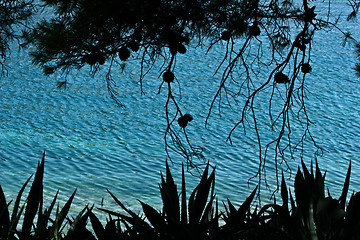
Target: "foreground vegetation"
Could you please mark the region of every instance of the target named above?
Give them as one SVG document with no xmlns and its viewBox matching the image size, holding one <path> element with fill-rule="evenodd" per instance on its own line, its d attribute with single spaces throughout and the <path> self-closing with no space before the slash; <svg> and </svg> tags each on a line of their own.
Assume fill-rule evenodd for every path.
<svg viewBox="0 0 360 240">
<path fill-rule="evenodd" d="M 161 175 L 160 191 L 163 203 L 163 210 L 159 211 L 140 200 L 144 214 L 139 215 L 127 208 L 118 200 L 114 194 L 108 191 L 116 203 L 123 209 L 123 213 L 116 212 L 109 209 L 99 209 L 109 216 L 104 226 L 93 212 L 93 207 L 87 206 L 74 218 L 69 218 L 68 214 L 76 191 L 72 194 L 64 206 L 52 213 L 57 200 L 57 192 L 49 207 L 43 208 L 43 194 L 44 154 L 42 160 L 39 164 L 33 182 L 26 200 L 23 202 L 22 195 L 31 178 L 28 179 L 20 190 L 10 214 L 9 209 L 11 202 L 7 202 L 0 185 L 0 231 L 1 239 L 98 239 L 102 240 L 123 239 L 255 239 L 359 239 L 360 233 L 360 192 L 351 195 L 349 202 L 346 204 L 351 168 L 350 163 L 341 195 L 338 199 L 332 197 L 329 192 L 326 197 L 324 183 L 326 173 L 322 174 L 317 163 L 314 171 L 312 163 L 309 171 L 303 162 L 296 175 L 294 185 L 295 200 L 289 191 L 283 175 L 281 186 L 282 205 L 276 202 L 259 207 L 255 205 L 253 201 L 257 191 L 257 187 L 238 209 L 228 200 L 224 204 L 224 211 L 219 211 L 219 204 L 215 197 L 215 170 L 210 171 L 208 165 L 205 169 L 198 185 L 187 199 L 184 169 L 182 175 L 181 190 L 179 194 L 167 163 L 166 165 L 166 176 Z"/>
</svg>

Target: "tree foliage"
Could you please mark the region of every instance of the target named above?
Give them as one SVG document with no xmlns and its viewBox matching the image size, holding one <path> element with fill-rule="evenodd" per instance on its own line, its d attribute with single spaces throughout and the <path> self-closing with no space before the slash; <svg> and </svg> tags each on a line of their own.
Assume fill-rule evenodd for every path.
<svg viewBox="0 0 360 240">
<path fill-rule="evenodd" d="M 10 48 L 9 45 L 12 41 L 21 39 L 21 35 L 19 31 L 20 27 L 24 25 L 25 21 L 27 21 L 33 13 L 34 9 L 33 1 L 27 0 L 6 0 L 4 1 L 0 1 L 0 65 L 1 69 L 0 74 L 4 73 L 6 69 L 4 63 L 9 53 Z"/>
<path fill-rule="evenodd" d="M 316 33 L 325 29 L 336 28 L 336 19 L 330 20 L 329 16 L 318 15 L 317 8 L 323 9 L 326 5 L 319 1 L 265 0 L 220 0 L 216 1 L 194 0 L 135 0 L 131 1 L 103 0 L 43 0 L 44 6 L 53 11 L 25 35 L 28 42 L 36 47 L 32 54 L 33 62 L 41 66 L 45 74 L 51 74 L 57 71 L 64 73 L 90 65 L 93 73 L 103 66 L 108 67 L 107 86 L 110 94 L 121 107 L 121 95 L 115 89 L 116 81 L 112 78 L 111 71 L 113 67 L 124 67 L 129 58 L 137 59 L 140 63 L 139 76 L 141 82 L 156 62 L 163 62 L 161 70 L 162 80 L 158 90 L 166 88 L 167 99 L 165 105 L 167 125 L 164 138 L 168 156 L 175 152 L 183 156 L 191 166 L 196 166 L 196 158 L 203 159 L 202 149 L 192 145 L 188 137 L 186 125 L 194 118 L 188 113 L 183 112 L 178 100 L 179 96 L 173 89 L 179 81 L 176 72 L 176 60 L 177 56 L 197 47 L 204 47 L 209 50 L 217 45 L 224 45 L 223 58 L 214 72 L 219 75 L 219 86 L 210 105 L 205 127 L 216 105 L 221 109 L 223 102 L 230 104 L 230 99 L 243 103 L 237 122 L 230 132 L 227 139 L 231 143 L 234 132 L 240 126 L 246 131 L 249 122 L 256 133 L 259 150 L 259 169 L 256 175 L 261 179 L 270 150 L 275 159 L 276 175 L 279 160 L 286 162 L 293 158 L 296 151 L 302 151 L 304 142 L 311 141 L 317 150 L 321 150 L 311 133 L 311 123 L 306 104 L 306 76 L 312 71 L 311 60 L 312 43 Z M 258 125 L 258 116 L 265 111 L 254 108 L 260 94 L 266 94 L 268 110 L 268 125 L 275 134 L 271 140 L 264 143 Z M 302 130 L 301 136 L 293 134 L 293 123 Z"/>
</svg>

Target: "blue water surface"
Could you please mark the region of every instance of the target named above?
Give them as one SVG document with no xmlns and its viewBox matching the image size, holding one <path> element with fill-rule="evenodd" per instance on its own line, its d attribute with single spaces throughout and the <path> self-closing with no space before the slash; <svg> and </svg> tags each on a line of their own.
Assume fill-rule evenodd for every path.
<svg viewBox="0 0 360 240">
<path fill-rule="evenodd" d="M 106 68 L 109 63 L 93 77 L 89 75 L 89 69 L 71 72 L 68 76 L 57 74 L 48 77 L 44 76 L 39 68 L 31 64 L 27 50 L 12 51 L 11 57 L 7 62 L 7 73 L 0 81 L 0 182 L 8 200 L 15 198 L 18 191 L 29 176 L 34 173 L 44 151 L 46 155 L 44 187 L 46 201 L 50 201 L 59 188 L 60 203 L 65 201 L 77 187 L 75 209 L 80 209 L 89 203 L 111 205 L 113 201 L 107 192 L 106 187 L 129 207 L 140 210 L 137 199 L 161 207 L 159 190 L 160 172 L 164 172 L 167 157 L 164 144 L 166 88 L 157 94 L 161 80 L 157 66 L 144 80 L 143 87 L 145 94 L 141 94 L 139 79 L 139 62 L 130 60 L 123 73 L 119 67 L 112 70 L 119 94 L 118 98 L 127 108 L 122 108 L 111 99 L 106 88 Z M 360 91 L 359 80 L 353 69 L 356 62 L 354 46 L 350 44 L 343 46 L 339 31 L 333 30 L 315 36 L 311 65 L 313 69 L 307 80 L 307 106 L 313 123 L 311 130 L 317 142 L 324 150 L 323 155 L 318 157 L 321 168 L 328 170 L 327 183 L 331 192 L 336 196 L 340 194 L 348 164 L 351 160 L 353 166 L 350 190 L 358 191 L 360 178 L 360 134 Z M 221 117 L 216 111 L 212 114 L 206 129 L 204 123 L 212 99 L 218 88 L 220 75 L 214 75 L 214 71 L 224 56 L 224 46 L 217 46 L 205 56 L 206 48 L 190 51 L 177 59 L 176 75 L 182 90 L 181 97 L 177 95 L 183 111 L 191 113 L 194 118 L 187 130 L 194 144 L 203 148 L 205 156 L 216 169 L 216 192 L 219 200 L 230 199 L 236 203 L 242 202 L 255 186 L 256 181 L 248 181 L 258 169 L 258 145 L 251 129 L 246 135 L 241 127 L 234 132 L 232 145 L 226 141 L 229 132 L 239 118 L 243 105 L 223 106 Z M 341 26 L 358 34 L 358 22 L 344 22 Z M 175 178 L 180 185 L 181 170 L 180 165 L 171 165 Z M 304 152 L 304 160 L 308 163 L 314 159 L 314 150 Z M 199 177 L 186 174 L 190 187 L 194 187 Z M 58 89 L 55 84 L 67 77 L 67 89 Z M 264 125 L 268 123 L 267 108 L 259 118 Z M 294 174 L 301 159 L 289 162 Z M 274 133 L 264 131 L 264 139 L 271 138 Z M 270 183 L 274 187 L 274 176 L 269 175 Z M 174 161 L 180 163 L 182 159 L 174 155 Z M 271 158 L 268 163 L 270 171 L 273 165 Z"/>
</svg>

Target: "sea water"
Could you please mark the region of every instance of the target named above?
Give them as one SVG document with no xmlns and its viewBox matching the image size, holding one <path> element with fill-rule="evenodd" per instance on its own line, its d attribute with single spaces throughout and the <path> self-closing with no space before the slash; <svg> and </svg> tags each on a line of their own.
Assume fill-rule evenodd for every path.
<svg viewBox="0 0 360 240">
<path fill-rule="evenodd" d="M 158 93 L 161 82 L 159 68 L 155 68 L 143 81 L 144 94 L 141 93 L 139 78 L 140 67 L 138 62 L 129 60 L 123 72 L 119 67 L 113 67 L 112 75 L 119 93 L 118 98 L 127 108 L 122 108 L 111 99 L 106 88 L 106 78 L 108 63 L 94 76 L 90 76 L 88 67 L 65 76 L 60 74 L 45 76 L 37 66 L 32 65 L 27 50 L 13 49 L 10 59 L 6 62 L 7 72 L 0 80 L 0 182 L 8 201 L 15 198 L 22 185 L 31 174 L 35 173 L 37 165 L 45 151 L 44 197 L 49 202 L 59 189 L 59 200 L 62 204 L 77 189 L 74 208 L 78 210 L 89 204 L 112 206 L 113 202 L 106 190 L 107 188 L 130 208 L 140 210 L 139 199 L 160 209 L 161 203 L 159 188 L 160 172 L 165 172 L 165 162 L 168 158 L 165 151 L 164 138 L 166 127 L 165 112 L 166 86 Z M 324 149 L 323 154 L 317 158 L 322 169 L 327 169 L 327 185 L 335 197 L 339 196 L 349 162 L 352 161 L 352 173 L 350 190 L 360 191 L 360 167 L 360 92 L 359 79 L 355 74 L 354 68 L 356 61 L 353 44 L 342 45 L 342 36 L 336 29 L 316 34 L 312 49 L 311 65 L 313 69 L 306 81 L 308 91 L 306 104 L 312 121 L 311 130 L 318 145 Z M 191 50 L 177 59 L 175 73 L 181 88 L 181 95 L 176 96 L 184 113 L 190 113 L 194 118 L 187 128 L 189 136 L 194 145 L 202 147 L 207 161 L 216 168 L 216 192 L 218 200 L 223 201 L 227 198 L 236 203 L 241 203 L 256 185 L 257 180 L 249 181 L 259 168 L 259 146 L 251 131 L 245 133 L 240 126 L 232 135 L 233 144 L 226 140 L 230 131 L 239 118 L 242 108 L 241 104 L 229 108 L 225 103 L 219 115 L 217 109 L 212 113 L 205 129 L 204 123 L 212 100 L 218 88 L 221 75 L 214 75 L 215 70 L 224 56 L 224 46 L 219 45 L 205 55 L 206 49 Z M 358 21 L 345 22 L 345 15 L 350 9 L 344 8 L 339 26 L 359 36 Z M 181 166 L 170 164 L 176 181 L 180 186 Z M 301 158 L 289 161 L 293 174 L 288 182 L 290 186 Z M 186 173 L 189 189 L 194 187 L 200 178 Z M 314 151 L 305 151 L 304 160 L 308 163 L 314 159 Z M 67 80 L 66 88 L 56 88 L 57 81 Z M 274 133 L 264 131 L 263 138 L 271 138 Z M 268 121 L 266 108 L 259 118 Z M 173 155 L 175 163 L 180 163 L 183 159 Z M 274 166 L 270 158 L 268 165 L 270 169 Z"/>
</svg>

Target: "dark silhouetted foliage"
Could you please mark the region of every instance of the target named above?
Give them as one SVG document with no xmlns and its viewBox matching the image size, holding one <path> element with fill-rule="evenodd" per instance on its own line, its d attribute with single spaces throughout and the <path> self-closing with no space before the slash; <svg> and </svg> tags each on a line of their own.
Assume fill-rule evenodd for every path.
<svg viewBox="0 0 360 240">
<path fill-rule="evenodd" d="M 21 34 L 21 28 L 31 16 L 34 10 L 33 0 L 7 0 L 3 1 L 0 1 L 0 60 L 1 74 L 5 71 L 4 61 L 10 53 L 10 43 L 16 40 L 20 40 Z"/>
<path fill-rule="evenodd" d="M 49 207 L 44 210 L 40 207 L 43 203 L 42 184 L 44 169 L 44 156 L 38 167 L 28 196 L 25 202 L 21 203 L 22 194 L 31 177 L 26 182 L 20 190 L 10 217 L 9 205 L 0 186 L 0 229 L 1 239 L 68 239 L 92 239 L 106 240 L 117 239 L 156 239 L 197 240 L 201 239 L 216 240 L 236 239 L 305 240 L 339 240 L 358 239 L 360 219 L 360 193 L 353 193 L 346 205 L 350 180 L 351 164 L 350 162 L 340 197 L 337 199 L 325 194 L 325 174 L 322 174 L 317 163 L 314 171 L 311 163 L 310 172 L 303 162 L 295 177 L 294 189 L 295 200 L 286 184 L 284 176 L 282 176 L 280 196 L 282 200 L 282 205 L 276 202 L 257 206 L 254 200 L 258 187 L 256 187 L 238 209 L 229 199 L 224 204 L 225 210 L 221 211 L 215 198 L 215 168 L 210 172 L 210 165 L 206 166 L 198 184 L 187 198 L 187 193 L 184 168 L 182 170 L 181 188 L 179 193 L 167 162 L 165 177 L 161 173 L 160 192 L 162 203 L 162 211 L 157 210 L 146 203 L 139 200 L 143 210 L 143 214 L 137 214 L 123 204 L 112 192 L 108 191 L 116 203 L 123 211 L 119 212 L 109 209 L 100 208 L 101 211 L 108 215 L 106 222 L 101 222 L 94 212 L 92 207 L 87 206 L 77 214 L 75 218 L 68 217 L 69 210 L 75 195 L 75 190 L 60 211 L 59 207 L 55 214 L 51 214 L 56 202 L 58 194 L 57 192 Z M 22 223 L 18 223 L 20 219 L 24 219 Z"/>
</svg>

